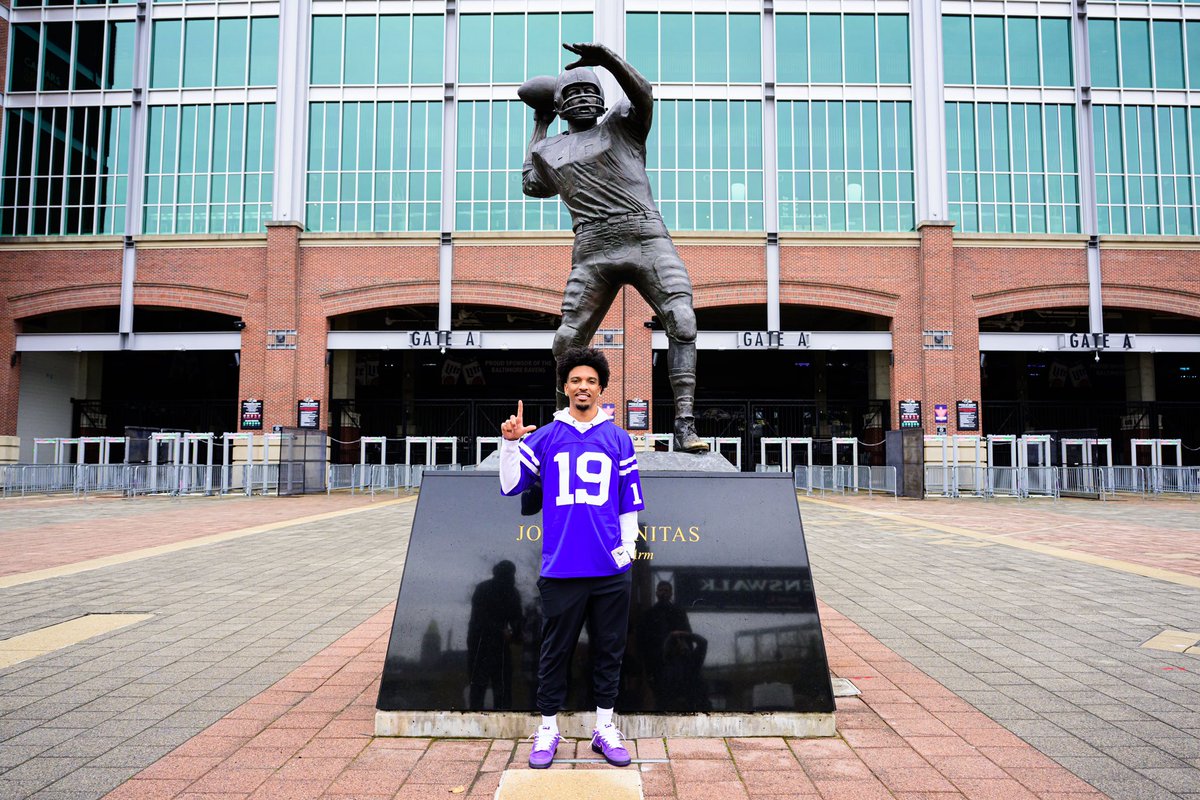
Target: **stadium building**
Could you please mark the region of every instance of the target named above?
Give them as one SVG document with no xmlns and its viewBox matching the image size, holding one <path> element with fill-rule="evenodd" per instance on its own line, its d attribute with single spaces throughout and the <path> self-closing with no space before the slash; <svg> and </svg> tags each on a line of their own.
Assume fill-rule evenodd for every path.
<svg viewBox="0 0 1200 800">
<path fill-rule="evenodd" d="M 1110 436 L 1123 464 L 1132 438 L 1173 437 L 1200 448 L 1200 5 L 1193 2 L 969 2 L 965 0 L 282 0 L 14 0 L 0 11 L 5 52 L 0 228 L 0 434 L 21 436 L 23 461 L 37 436 L 122 435 L 127 426 L 225 433 L 256 423 L 295 426 L 301 401 L 336 441 L 412 435 L 461 437 L 460 460 L 524 398 L 528 421 L 544 423 L 553 407 L 549 349 L 570 264 L 572 231 L 560 202 L 522 197 L 520 169 L 533 121 L 515 88 L 572 60 L 561 41 L 604 41 L 653 82 L 657 106 L 646 159 L 663 216 L 692 275 L 699 327 L 700 433 L 740 439 L 749 469 L 761 436 L 858 437 L 866 451 L 904 421 L 934 431 Z M 664 333 L 640 296 L 624 289 L 595 338 L 615 366 L 607 397 L 621 423 L 670 431 Z M 620 90 L 603 74 L 610 105 Z M 357 444 L 334 454 L 356 460 Z"/>
</svg>

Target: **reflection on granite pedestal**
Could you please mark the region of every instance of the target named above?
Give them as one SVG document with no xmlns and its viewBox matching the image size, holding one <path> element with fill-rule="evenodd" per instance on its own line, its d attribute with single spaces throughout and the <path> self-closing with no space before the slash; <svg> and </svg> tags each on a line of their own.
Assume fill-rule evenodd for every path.
<svg viewBox="0 0 1200 800">
<path fill-rule="evenodd" d="M 834 704 L 806 548 L 790 475 L 648 472 L 642 476 L 647 508 L 641 515 L 642 533 L 634 566 L 633 609 L 617 709 L 620 714 L 680 712 L 833 712 Z M 416 511 L 377 707 L 385 711 L 534 710 L 541 625 L 537 580 L 541 553 L 539 519 L 520 516 L 518 501 L 500 496 L 495 473 L 426 473 Z M 587 632 L 574 653 L 567 710 L 593 709 Z"/>
</svg>

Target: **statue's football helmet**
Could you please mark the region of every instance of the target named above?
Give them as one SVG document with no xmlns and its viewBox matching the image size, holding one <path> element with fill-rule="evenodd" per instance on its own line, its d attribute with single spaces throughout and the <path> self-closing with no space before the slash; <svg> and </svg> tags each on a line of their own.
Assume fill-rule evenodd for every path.
<svg viewBox="0 0 1200 800">
<path fill-rule="evenodd" d="M 589 69 L 580 67 L 564 71 L 557 79 L 554 94 L 554 108 L 557 114 L 565 119 L 572 120 L 596 119 L 604 113 L 604 100 L 601 85 L 595 73 Z"/>
</svg>

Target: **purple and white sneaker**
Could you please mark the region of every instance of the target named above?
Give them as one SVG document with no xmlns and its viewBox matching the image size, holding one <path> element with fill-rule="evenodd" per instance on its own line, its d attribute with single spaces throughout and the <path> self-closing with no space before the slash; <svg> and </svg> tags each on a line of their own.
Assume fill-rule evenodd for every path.
<svg viewBox="0 0 1200 800">
<path fill-rule="evenodd" d="M 534 769 L 544 769 L 550 767 L 555 756 L 556 749 L 562 738 L 558 731 L 547 726 L 540 726 L 530 737 L 534 742 L 529 759 L 529 768 Z"/>
<path fill-rule="evenodd" d="M 593 730 L 592 750 L 603 755 L 607 762 L 611 765 L 621 767 L 628 766 L 631 762 L 631 758 L 623 742 L 623 735 L 611 722 Z"/>
</svg>

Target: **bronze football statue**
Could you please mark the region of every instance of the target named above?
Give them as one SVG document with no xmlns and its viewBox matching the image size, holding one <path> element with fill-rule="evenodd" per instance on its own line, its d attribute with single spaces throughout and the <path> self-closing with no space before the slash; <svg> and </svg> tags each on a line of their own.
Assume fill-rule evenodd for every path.
<svg viewBox="0 0 1200 800">
<path fill-rule="evenodd" d="M 655 204 L 646 170 L 646 141 L 653 121 L 652 85 L 627 62 L 600 43 L 563 44 L 578 57 L 557 79 L 547 76 L 532 77 L 517 93 L 534 111 L 535 125 L 523 166 L 523 192 L 537 198 L 560 196 L 572 217 L 575 236 L 571 270 L 563 297 L 562 320 L 552 346 L 556 358 L 570 347 L 588 345 L 622 285 L 631 284 L 654 310 L 668 337 L 668 372 L 675 403 L 675 449 L 696 453 L 708 452 L 709 447 L 696 433 L 694 415 L 696 376 L 696 326 L 690 279 Z M 594 72 L 586 67 L 607 68 L 627 95 L 606 114 L 602 89 Z M 567 132 L 547 138 L 547 130 L 557 115 L 567 121 Z"/>
</svg>

